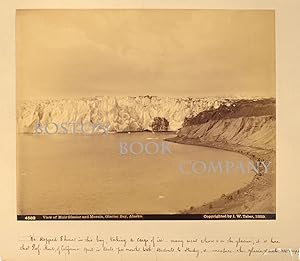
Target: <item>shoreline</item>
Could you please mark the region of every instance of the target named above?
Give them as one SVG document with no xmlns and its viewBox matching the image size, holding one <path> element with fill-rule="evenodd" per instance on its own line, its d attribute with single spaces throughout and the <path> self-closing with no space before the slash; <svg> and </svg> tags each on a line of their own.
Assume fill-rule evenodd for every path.
<svg viewBox="0 0 300 261">
<path fill-rule="evenodd" d="M 264 161 L 271 161 L 271 169 L 270 173 L 263 175 L 257 173 L 249 184 L 234 191 L 226 195 L 224 194 L 220 197 L 199 206 L 192 206 L 188 209 L 179 211 L 180 214 L 234 214 L 261 213 L 265 214 L 270 213 L 276 213 L 276 206 L 275 193 L 276 185 L 275 176 L 276 156 L 274 150 L 266 150 L 259 148 L 242 146 L 242 145 L 217 142 L 202 142 L 196 139 L 176 136 L 178 137 L 166 138 L 165 141 L 167 141 L 181 144 L 201 146 L 225 150 L 239 153 L 247 157 L 251 160 Z"/>
<path fill-rule="evenodd" d="M 204 142 L 194 138 L 187 138 L 183 136 L 172 137 L 164 138 L 165 141 L 187 145 L 199 146 L 224 150 L 238 153 L 254 161 L 271 161 L 270 173 L 264 174 L 255 174 L 251 182 L 245 186 L 241 187 L 230 193 L 221 196 L 201 205 L 197 205 L 191 206 L 187 209 L 178 210 L 178 214 L 250 214 L 263 213 L 261 214 L 275 213 L 276 210 L 275 205 L 275 188 L 276 184 L 275 179 L 275 162 L 276 158 L 274 149 L 266 150 L 261 148 L 244 146 L 236 144 L 232 144 L 224 142 Z M 157 131 L 152 133 L 151 131 L 134 131 L 132 134 L 136 133 L 163 134 L 175 134 L 175 131 Z M 74 136 L 96 136 L 100 134 L 86 134 L 78 133 Z M 29 136 L 49 136 L 49 134 L 29 134 Z M 108 133 L 111 134 L 131 134 L 126 132 L 117 132 L 115 133 Z M 53 134 L 60 136 L 70 136 L 70 134 Z"/>
</svg>

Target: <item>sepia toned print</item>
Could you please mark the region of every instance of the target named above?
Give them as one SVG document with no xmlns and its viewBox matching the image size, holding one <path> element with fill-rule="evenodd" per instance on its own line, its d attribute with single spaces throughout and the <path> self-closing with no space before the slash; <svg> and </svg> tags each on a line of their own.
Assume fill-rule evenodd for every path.
<svg viewBox="0 0 300 261">
<path fill-rule="evenodd" d="M 17 108 L 17 212 L 19 220 L 195 219 L 276 219 L 276 164 L 275 160 L 276 142 L 276 121 L 274 11 L 259 10 L 18 10 L 16 18 Z"/>
</svg>

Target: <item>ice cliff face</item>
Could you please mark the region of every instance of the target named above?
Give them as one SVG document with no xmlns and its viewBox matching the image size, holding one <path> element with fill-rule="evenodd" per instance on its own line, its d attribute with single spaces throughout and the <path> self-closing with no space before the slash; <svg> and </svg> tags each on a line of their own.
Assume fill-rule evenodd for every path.
<svg viewBox="0 0 300 261">
<path fill-rule="evenodd" d="M 275 151 L 276 131 L 276 118 L 275 99 L 264 99 L 262 100 L 241 100 L 233 103 L 229 106 L 221 106 L 217 109 L 210 110 L 200 113 L 196 116 L 186 120 L 184 123 L 184 127 L 179 131 L 177 137 L 184 143 L 185 139 L 195 140 L 199 143 L 212 144 L 225 144 L 227 147 L 231 145 L 236 145 L 260 149 Z"/>
<path fill-rule="evenodd" d="M 221 105 L 228 106 L 237 99 L 215 98 L 184 98 L 164 97 L 150 96 L 122 97 L 102 96 L 101 97 L 74 99 L 49 100 L 39 101 L 25 101 L 18 104 L 17 111 L 17 125 L 19 133 L 33 133 L 37 122 L 44 126 L 52 122 L 57 124 L 66 123 L 100 123 L 109 125 L 109 131 L 135 131 L 152 130 L 154 125 L 159 130 L 165 130 L 174 131 L 178 130 L 182 125 L 186 117 L 190 118 L 205 110 L 220 108 Z M 157 126 L 157 122 L 164 122 L 164 127 Z"/>
</svg>

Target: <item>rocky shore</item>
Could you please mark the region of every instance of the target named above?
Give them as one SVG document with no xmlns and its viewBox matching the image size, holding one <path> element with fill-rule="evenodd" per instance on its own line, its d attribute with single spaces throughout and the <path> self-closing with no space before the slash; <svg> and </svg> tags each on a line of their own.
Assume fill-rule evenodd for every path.
<svg viewBox="0 0 300 261">
<path fill-rule="evenodd" d="M 275 213 L 276 209 L 276 155 L 275 151 L 276 131 L 276 118 L 275 99 L 266 99 L 256 101 L 242 100 L 225 107 L 221 106 L 220 108 L 199 113 L 197 116 L 186 120 L 183 128 L 181 128 L 176 137 L 167 140 L 173 142 L 185 144 L 204 146 L 222 149 L 243 154 L 253 161 L 271 161 L 270 170 L 267 174 L 260 174 L 255 175 L 251 183 L 227 195 L 223 195 L 211 202 L 208 202 L 200 206 L 192 206 L 188 209 L 180 211 L 181 213 L 188 214 L 209 214 L 232 213 Z"/>
</svg>

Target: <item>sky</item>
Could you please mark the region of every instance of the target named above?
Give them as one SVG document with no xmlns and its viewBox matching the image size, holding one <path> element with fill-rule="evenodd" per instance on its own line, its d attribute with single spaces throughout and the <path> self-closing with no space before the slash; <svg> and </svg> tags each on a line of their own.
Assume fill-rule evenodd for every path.
<svg viewBox="0 0 300 261">
<path fill-rule="evenodd" d="M 108 95 L 131 96 L 139 95 L 188 96 L 202 97 L 213 96 L 275 96 L 275 46 L 274 11 L 259 10 L 114 10 L 18 10 L 16 16 L 16 45 L 17 99 L 35 99 L 85 97 Z"/>
</svg>

